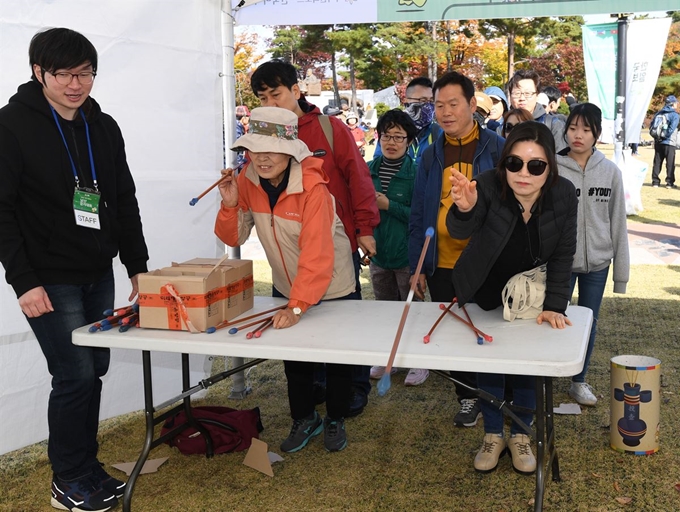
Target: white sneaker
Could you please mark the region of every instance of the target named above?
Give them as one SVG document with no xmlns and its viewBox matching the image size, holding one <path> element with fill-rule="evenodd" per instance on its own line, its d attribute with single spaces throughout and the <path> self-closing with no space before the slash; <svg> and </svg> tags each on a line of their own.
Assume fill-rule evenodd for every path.
<svg viewBox="0 0 680 512">
<path fill-rule="evenodd" d="M 407 386 L 416 386 L 421 384 L 425 382 L 429 375 L 429 370 L 425 369 L 410 369 L 405 379 L 404 384 Z"/>
<path fill-rule="evenodd" d="M 597 399 L 593 392 L 591 386 L 584 382 L 572 382 L 568 393 L 574 400 L 581 405 L 589 406 L 593 406 L 597 404 Z"/>
<path fill-rule="evenodd" d="M 370 378 L 373 379 L 379 379 L 384 375 L 386 368 L 387 367 L 381 366 L 373 366 L 370 370 Z M 396 373 L 398 369 L 394 367 L 391 370 L 390 375 L 392 375 Z"/>
</svg>

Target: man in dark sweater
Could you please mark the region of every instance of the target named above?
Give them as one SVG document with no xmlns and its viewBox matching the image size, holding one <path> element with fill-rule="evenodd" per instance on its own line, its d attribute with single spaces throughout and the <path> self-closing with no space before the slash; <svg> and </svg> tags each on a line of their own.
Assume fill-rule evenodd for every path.
<svg viewBox="0 0 680 512">
<path fill-rule="evenodd" d="M 52 467 L 52 507 L 67 510 L 105 511 L 116 505 L 126 485 L 106 473 L 97 458 L 97 437 L 102 384 L 101 377 L 107 372 L 110 359 L 109 349 L 73 346 L 70 335 L 74 329 L 101 319 L 103 311 L 114 306 L 114 285 L 112 259 L 119 254 L 132 282 L 131 302 L 137 294 L 137 275 L 147 271 L 148 256 L 132 177 L 126 162 L 124 143 L 119 127 L 89 95 L 97 72 L 97 52 L 92 43 L 79 33 L 61 27 L 36 33 L 28 49 L 32 79 L 21 86 L 0 111 L 0 244 L 0 262 L 44 354 L 53 379 L 48 408 L 49 441 L 48 454 Z"/>
</svg>

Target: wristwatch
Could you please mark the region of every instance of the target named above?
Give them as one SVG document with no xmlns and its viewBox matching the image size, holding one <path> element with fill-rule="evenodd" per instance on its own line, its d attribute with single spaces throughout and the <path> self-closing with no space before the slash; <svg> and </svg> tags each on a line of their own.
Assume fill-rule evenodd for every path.
<svg viewBox="0 0 680 512">
<path fill-rule="evenodd" d="M 298 317 L 300 317 L 302 316 L 302 312 L 301 308 L 297 307 L 293 307 L 292 309 L 291 307 L 292 312 Z"/>
</svg>

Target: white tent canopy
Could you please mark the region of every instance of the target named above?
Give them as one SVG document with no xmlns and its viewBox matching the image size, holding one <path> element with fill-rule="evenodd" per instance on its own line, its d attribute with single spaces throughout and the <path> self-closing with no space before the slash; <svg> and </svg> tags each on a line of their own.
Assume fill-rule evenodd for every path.
<svg viewBox="0 0 680 512">
<path fill-rule="evenodd" d="M 20 84 L 29 79 L 28 48 L 31 37 L 44 27 L 66 26 L 83 33 L 93 42 L 99 53 L 99 69 L 92 95 L 118 122 L 125 138 L 128 161 L 137 185 L 141 214 L 150 255 L 149 268 L 157 268 L 198 256 L 214 256 L 222 252 L 212 231 L 218 203 L 213 194 L 191 208 L 188 202 L 218 177 L 222 162 L 221 58 L 219 0 L 173 0 L 162 2 L 151 0 L 82 2 L 77 0 L 1 0 L 0 12 L 0 105 L 4 105 Z M 13 291 L 4 281 L 4 271 L 0 270 L 0 412 L 3 420 L 0 430 L 0 454 L 47 438 L 46 411 L 51 379 L 43 356 L 19 308 Z M 103 418 L 143 408 L 141 358 L 138 352 L 117 350 L 112 353 L 112 366 L 105 379 L 102 408 Z M 160 402 L 180 392 L 179 359 L 175 354 L 153 354 L 155 391 Z M 115 266 L 117 296 L 116 305 L 125 305 L 131 288 L 125 270 L 117 260 Z M 192 358 L 193 378 L 205 378 L 211 367 L 204 357 Z"/>
<path fill-rule="evenodd" d="M 677 0 L 646 0 L 644 4 L 636 0 L 539 0 L 520 2 L 509 2 L 505 0 L 283 0 L 232 0 L 232 7 L 242 6 L 236 10 L 236 20 L 239 25 L 284 25 L 357 23 L 446 20 L 558 16 L 616 13 L 672 10 L 678 7 Z"/>
<path fill-rule="evenodd" d="M 223 162 L 223 127 L 226 140 L 232 140 L 234 112 L 233 23 L 244 25 L 317 24 L 488 18 L 582 14 L 634 11 L 640 6 L 637 0 L 577 0 L 518 2 L 499 0 L 297 0 L 230 0 L 224 0 L 225 5 L 240 6 L 237 10 L 223 9 L 220 0 L 100 0 L 91 3 L 80 0 L 1 0 L 0 15 L 0 104 L 4 104 L 19 84 L 30 78 L 27 51 L 31 36 L 42 27 L 67 26 L 88 35 L 99 51 L 100 63 L 93 95 L 119 123 L 125 137 L 129 163 L 138 187 L 138 197 L 153 269 L 196 256 L 215 256 L 223 250 L 212 231 L 218 200 L 203 200 L 194 208 L 188 206 L 189 199 L 213 182 Z M 46 407 L 51 381 L 42 354 L 18 306 L 12 289 L 3 282 L 0 286 L 0 409 L 3 419 L 0 435 L 0 454 L 46 438 Z M 102 408 L 104 418 L 141 408 L 141 365 L 138 352 L 114 351 L 111 369 L 105 379 Z M 157 400 L 176 394 L 178 362 L 172 355 L 154 354 Z M 130 289 L 123 267 L 116 261 L 117 305 L 124 304 Z M 644 10 L 669 10 L 677 7 L 677 0 L 646 0 Z M 193 379 L 203 378 L 210 369 L 207 359 L 200 357 Z M 226 124 L 222 125 L 222 94 Z"/>
</svg>

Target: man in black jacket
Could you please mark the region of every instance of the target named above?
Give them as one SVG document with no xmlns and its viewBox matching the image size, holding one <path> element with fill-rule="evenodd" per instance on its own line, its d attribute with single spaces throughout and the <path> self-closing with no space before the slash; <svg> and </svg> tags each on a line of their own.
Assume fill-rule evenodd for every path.
<svg viewBox="0 0 680 512">
<path fill-rule="evenodd" d="M 102 383 L 100 378 L 109 370 L 110 350 L 73 346 L 70 336 L 74 329 L 101 319 L 103 310 L 113 308 L 114 290 L 112 260 L 118 253 L 132 282 L 131 301 L 137 294 L 137 275 L 147 271 L 148 256 L 133 181 L 126 159 L 123 139 L 117 123 L 89 96 L 97 70 L 97 50 L 82 34 L 61 27 L 37 33 L 30 42 L 29 57 L 33 79 L 21 86 L 0 111 L 0 249 L 0 261 L 4 267 L 6 280 L 14 289 L 20 305 L 40 345 L 53 379 L 48 408 L 49 439 L 48 452 L 53 471 L 52 506 L 68 510 L 103 511 L 115 506 L 126 485 L 106 474 L 97 458 L 97 437 Z"/>
</svg>

